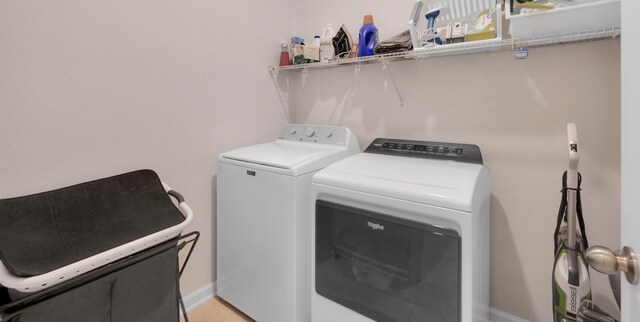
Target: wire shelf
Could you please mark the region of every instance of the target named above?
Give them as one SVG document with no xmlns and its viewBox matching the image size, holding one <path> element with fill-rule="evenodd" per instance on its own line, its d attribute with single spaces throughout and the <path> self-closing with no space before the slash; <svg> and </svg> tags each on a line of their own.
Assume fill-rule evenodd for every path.
<svg viewBox="0 0 640 322">
<path fill-rule="evenodd" d="M 421 49 L 420 51 L 413 51 L 387 54 L 364 57 L 335 59 L 328 62 L 302 64 L 279 67 L 277 66 L 270 66 L 269 71 L 273 73 L 295 70 L 295 71 L 331 68 L 343 66 L 347 66 L 376 63 L 385 63 L 392 61 L 414 59 L 424 59 L 434 57 L 448 56 L 470 54 L 503 50 L 512 50 L 516 48 L 550 46 L 570 43 L 583 42 L 618 37 L 621 33 L 621 29 L 619 26 L 588 29 L 579 31 L 556 34 L 544 35 L 530 37 L 518 39 L 493 39 L 462 43 L 444 45 Z"/>
</svg>

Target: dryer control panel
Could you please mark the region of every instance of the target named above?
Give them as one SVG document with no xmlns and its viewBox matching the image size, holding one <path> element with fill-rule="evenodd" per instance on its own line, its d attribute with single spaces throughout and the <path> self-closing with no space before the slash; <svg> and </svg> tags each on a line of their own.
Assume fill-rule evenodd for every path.
<svg viewBox="0 0 640 322">
<path fill-rule="evenodd" d="M 277 139 L 284 140 L 295 141 L 309 143 L 329 144 L 332 145 L 347 146 L 348 138 L 347 128 L 335 126 L 314 125 L 294 124 L 290 124 L 283 129 Z"/>
<path fill-rule="evenodd" d="M 480 149 L 477 145 L 439 142 L 423 141 L 395 139 L 381 138 L 377 138 L 370 144 L 364 152 L 401 156 L 421 158 L 449 160 L 479 164 L 483 164 L 482 156 Z"/>
</svg>

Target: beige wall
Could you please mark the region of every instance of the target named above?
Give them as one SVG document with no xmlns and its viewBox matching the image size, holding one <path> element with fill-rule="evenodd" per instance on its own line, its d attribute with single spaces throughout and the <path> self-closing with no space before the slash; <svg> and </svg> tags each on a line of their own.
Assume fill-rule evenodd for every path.
<svg viewBox="0 0 640 322">
<path fill-rule="evenodd" d="M 217 154 L 236 147 L 272 140 L 287 121 L 265 67 L 278 59 L 279 37 L 292 29 L 290 1 L 283 0 L 264 2 L 190 0 L 186 1 L 151 0 L 133 1 L 68 0 L 64 1 L 4 0 L 0 2 L 0 198 L 29 194 L 141 168 L 153 168 L 164 181 L 183 194 L 195 212 L 195 219 L 188 230 L 201 230 L 202 238 L 182 281 L 183 292 L 187 294 L 213 281 L 215 264 L 213 255 L 215 160 Z"/>
<path fill-rule="evenodd" d="M 295 108 L 295 121 L 303 123 L 338 124 L 351 128 L 365 148 L 375 137 L 387 137 L 477 144 L 481 147 L 485 163 L 492 175 L 491 306 L 533 321 L 551 321 L 551 274 L 553 259 L 552 235 L 560 200 L 561 176 L 567 165 L 566 123 L 575 122 L 578 128 L 581 154 L 580 170 L 583 175 L 583 205 L 590 244 L 619 246 L 620 178 L 620 40 L 603 40 L 594 42 L 530 49 L 528 60 L 516 61 L 512 51 L 412 61 L 392 62 L 390 66 L 407 107 L 400 108 L 395 91 L 381 64 L 281 74 L 279 81 L 285 91 L 293 93 L 292 104 Z M 363 1 L 347 3 L 331 0 L 322 3 L 303 1 L 298 4 L 298 32 L 306 38 L 319 33 L 327 21 L 322 17 L 331 17 L 335 26 L 342 20 L 355 36 L 362 20 L 358 13 L 372 12 L 382 39 L 403 31 L 413 2 L 397 4 Z M 595 302 L 610 311 L 617 310 L 606 277 L 592 270 Z"/>
</svg>

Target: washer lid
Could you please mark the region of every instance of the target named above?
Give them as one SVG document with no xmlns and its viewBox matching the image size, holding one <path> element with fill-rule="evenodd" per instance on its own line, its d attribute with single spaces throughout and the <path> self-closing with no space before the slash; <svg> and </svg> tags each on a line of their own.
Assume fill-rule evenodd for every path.
<svg viewBox="0 0 640 322">
<path fill-rule="evenodd" d="M 430 205 L 470 212 L 480 206 L 481 196 L 490 193 L 488 169 L 482 165 L 452 161 L 413 158 L 369 153 L 360 153 L 337 162 L 318 172 L 313 178 L 313 183 L 326 185 Z"/>
<path fill-rule="evenodd" d="M 304 143 L 300 143 L 281 140 L 273 142 L 255 145 L 242 148 L 223 153 L 219 156 L 222 160 L 232 160 L 255 164 L 287 170 L 298 173 L 302 167 L 307 173 L 324 167 L 337 159 L 332 156 L 339 153 L 346 154 L 348 149 L 342 147 Z"/>
</svg>

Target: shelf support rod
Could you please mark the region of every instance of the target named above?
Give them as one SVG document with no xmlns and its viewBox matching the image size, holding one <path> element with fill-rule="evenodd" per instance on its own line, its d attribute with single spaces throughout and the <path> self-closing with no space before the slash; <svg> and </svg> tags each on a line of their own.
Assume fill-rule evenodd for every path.
<svg viewBox="0 0 640 322">
<path fill-rule="evenodd" d="M 283 99 L 283 94 L 279 87 L 277 80 L 278 76 L 278 69 L 275 67 L 270 66 L 268 69 L 269 72 L 279 99 L 283 110 L 287 118 L 288 123 L 292 123 L 291 111 L 288 108 L 288 104 L 286 104 L 284 98 Z"/>
<path fill-rule="evenodd" d="M 389 63 L 387 59 L 383 59 L 382 62 L 384 66 L 383 67 L 387 73 L 391 81 L 392 82 L 398 98 L 400 105 L 401 108 L 404 108 L 404 100 L 400 92 L 396 82 L 391 71 L 389 67 Z"/>
</svg>

